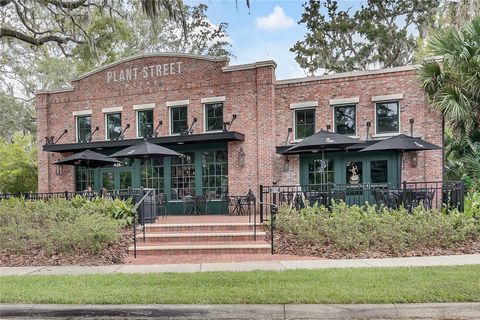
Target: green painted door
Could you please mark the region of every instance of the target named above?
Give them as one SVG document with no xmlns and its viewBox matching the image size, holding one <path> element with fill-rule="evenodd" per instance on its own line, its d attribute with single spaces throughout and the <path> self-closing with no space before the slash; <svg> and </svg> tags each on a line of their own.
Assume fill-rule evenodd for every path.
<svg viewBox="0 0 480 320">
<path fill-rule="evenodd" d="M 108 168 L 106 169 L 100 169 L 100 186 L 108 190 L 125 189 L 130 188 L 128 187 L 133 187 L 133 168 Z"/>
<path fill-rule="evenodd" d="M 338 152 L 336 153 L 326 153 L 324 157 L 328 161 L 322 161 L 321 155 L 317 154 L 305 155 L 301 155 L 300 168 L 300 181 L 301 185 L 308 185 L 334 182 L 338 190 L 345 190 L 346 203 L 363 205 L 366 202 L 373 203 L 373 196 L 371 193 L 371 184 L 382 186 L 395 185 L 399 184 L 400 168 L 399 154 L 395 152 L 375 152 L 369 153 L 349 152 Z"/>
</svg>

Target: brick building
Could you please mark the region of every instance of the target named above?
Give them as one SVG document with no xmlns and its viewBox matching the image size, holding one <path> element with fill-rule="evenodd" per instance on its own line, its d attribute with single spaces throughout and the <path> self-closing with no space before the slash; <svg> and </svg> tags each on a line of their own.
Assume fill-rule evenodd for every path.
<svg viewBox="0 0 480 320">
<path fill-rule="evenodd" d="M 327 183 L 349 184 L 349 166 L 357 165 L 361 183 L 397 183 L 402 180 L 417 181 L 442 180 L 442 151 L 414 152 L 401 155 L 397 152 L 360 153 L 356 150 L 327 152 L 326 175 L 317 175 L 319 153 L 285 156 L 282 150 L 321 129 L 342 133 L 370 143 L 400 133 L 413 134 L 442 147 L 442 116 L 427 106 L 425 96 L 419 84 L 414 66 L 283 80 L 275 79 L 275 61 L 264 61 L 241 65 L 230 66 L 227 58 L 219 58 L 181 54 L 156 54 L 129 57 L 83 75 L 71 81 L 71 88 L 37 92 L 39 192 L 80 191 L 92 185 L 94 190 L 133 187 L 152 187 L 166 194 L 173 212 L 184 195 L 207 194 L 211 198 L 219 198 L 221 193 L 244 194 L 250 188 L 257 190 L 259 185 L 269 185 L 273 182 L 290 185 Z M 88 149 L 109 155 L 121 149 L 138 143 L 144 136 L 150 141 L 183 153 L 188 157 L 124 161 L 122 165 L 94 169 L 52 165 L 55 161 L 73 153 Z"/>
</svg>

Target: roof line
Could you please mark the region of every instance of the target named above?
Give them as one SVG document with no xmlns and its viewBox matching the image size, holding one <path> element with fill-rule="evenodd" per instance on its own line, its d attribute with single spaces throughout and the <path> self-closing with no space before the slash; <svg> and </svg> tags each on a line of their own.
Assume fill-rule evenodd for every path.
<svg viewBox="0 0 480 320">
<path fill-rule="evenodd" d="M 275 69 L 277 66 L 276 62 L 272 60 L 267 60 L 263 61 L 260 61 L 252 63 L 247 64 L 243 64 L 230 66 L 226 66 L 222 68 L 222 71 L 225 72 L 239 71 L 242 70 L 251 69 L 255 68 L 269 66 L 273 66 Z"/>
<path fill-rule="evenodd" d="M 165 52 L 163 53 L 143 53 L 123 58 L 104 66 L 95 69 L 81 75 L 71 80 L 72 81 L 78 81 L 98 72 L 105 70 L 119 64 L 130 61 L 143 58 L 152 57 L 180 57 L 191 58 L 215 62 L 222 61 L 229 61 L 229 58 L 226 56 L 222 56 L 218 57 L 203 55 L 199 55 L 183 53 Z"/>
<path fill-rule="evenodd" d="M 356 71 L 339 73 L 327 74 L 328 75 L 315 76 L 296 78 L 277 80 L 277 85 L 298 83 L 303 82 L 317 81 L 334 79 L 341 78 L 353 77 L 358 76 L 364 76 L 380 74 L 387 73 L 392 73 L 404 71 L 409 71 L 418 69 L 421 65 L 407 65 L 404 66 L 388 68 L 372 70 L 360 71 Z"/>
</svg>

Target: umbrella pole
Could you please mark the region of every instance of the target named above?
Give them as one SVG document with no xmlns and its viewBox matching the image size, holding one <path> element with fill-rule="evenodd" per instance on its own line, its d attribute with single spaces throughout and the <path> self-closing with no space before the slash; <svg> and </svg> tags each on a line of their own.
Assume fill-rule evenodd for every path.
<svg viewBox="0 0 480 320">
<path fill-rule="evenodd" d="M 325 171 L 326 167 L 325 165 L 324 150 L 326 148 L 322 147 L 322 165 L 323 169 L 322 172 L 322 176 L 323 184 L 324 184 L 327 182 L 325 181 L 326 179 Z"/>
</svg>

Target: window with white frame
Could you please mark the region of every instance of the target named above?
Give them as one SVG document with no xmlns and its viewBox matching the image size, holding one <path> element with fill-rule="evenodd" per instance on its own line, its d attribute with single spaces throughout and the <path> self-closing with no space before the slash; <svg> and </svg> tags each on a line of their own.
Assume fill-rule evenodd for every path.
<svg viewBox="0 0 480 320">
<path fill-rule="evenodd" d="M 140 137 L 151 137 L 153 134 L 153 130 L 154 130 L 153 126 L 154 114 L 153 110 L 149 109 L 151 110 L 138 110 L 137 113 L 137 136 Z"/>
<path fill-rule="evenodd" d="M 343 106 L 334 106 L 334 129 L 336 133 L 338 133 L 353 136 L 351 135 L 356 135 L 356 105 L 345 105 Z"/>
<path fill-rule="evenodd" d="M 400 130 L 400 110 L 398 101 L 392 101 L 388 102 L 376 102 L 376 134 L 381 134 L 398 133 Z"/>
<path fill-rule="evenodd" d="M 122 114 L 120 113 L 108 113 L 105 115 L 106 121 L 106 136 L 107 140 L 118 139 L 122 131 Z"/>
<path fill-rule="evenodd" d="M 315 108 L 309 108 L 307 109 L 299 109 L 295 110 L 295 119 L 294 123 L 295 127 L 295 139 L 302 139 L 311 135 L 315 133 Z"/>
<path fill-rule="evenodd" d="M 86 115 L 82 116 L 76 116 L 77 139 L 77 142 L 87 142 L 90 136 L 91 132 L 91 115 Z"/>
<path fill-rule="evenodd" d="M 170 130 L 171 134 L 179 134 L 183 132 L 188 129 L 188 121 L 187 117 L 188 113 L 187 110 L 187 106 L 177 106 L 173 107 L 170 107 Z"/>
<path fill-rule="evenodd" d="M 205 132 L 222 130 L 223 128 L 223 104 L 224 103 L 221 102 L 217 103 L 209 103 L 205 104 Z"/>
</svg>

